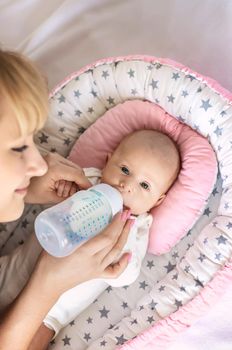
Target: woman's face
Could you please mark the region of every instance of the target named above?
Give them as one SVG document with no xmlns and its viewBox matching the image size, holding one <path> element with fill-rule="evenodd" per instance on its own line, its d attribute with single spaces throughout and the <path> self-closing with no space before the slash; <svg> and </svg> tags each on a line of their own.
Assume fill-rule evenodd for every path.
<svg viewBox="0 0 232 350">
<path fill-rule="evenodd" d="M 39 153 L 33 141 L 33 134 L 28 135 L 21 137 L 18 123 L 14 114 L 9 105 L 3 100 L 0 104 L 0 222 L 13 221 L 20 217 L 24 208 L 24 200 L 31 178 L 35 176 L 40 176 L 46 173 L 47 169 L 47 165 Z"/>
</svg>

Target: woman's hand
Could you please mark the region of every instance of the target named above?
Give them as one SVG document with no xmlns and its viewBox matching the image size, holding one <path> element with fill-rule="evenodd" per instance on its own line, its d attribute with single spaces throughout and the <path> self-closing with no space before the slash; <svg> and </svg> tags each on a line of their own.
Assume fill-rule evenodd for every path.
<svg viewBox="0 0 232 350">
<path fill-rule="evenodd" d="M 73 183 L 71 194 L 75 193 L 79 188 L 85 189 L 89 188 L 91 184 L 84 174 L 83 170 L 77 165 L 73 163 L 69 160 L 64 158 L 56 153 L 48 153 L 44 158 L 48 165 L 48 170 L 46 174 L 40 177 L 35 177 L 31 179 L 29 188 L 25 200 L 26 203 L 41 204 L 49 204 L 61 202 L 65 198 L 58 195 L 57 190 L 57 184 L 60 181 L 67 181 Z"/>
<path fill-rule="evenodd" d="M 78 284 L 93 278 L 114 278 L 120 275 L 126 267 L 130 258 L 130 253 L 126 253 L 118 260 L 122 249 L 126 243 L 133 220 L 127 220 L 130 214 L 130 210 L 125 212 L 117 214 L 109 225 L 102 232 L 79 247 L 74 253 L 67 257 L 61 258 L 55 258 L 43 252 L 37 267 L 42 271 L 42 280 L 50 285 L 50 288 L 55 288 L 56 292 L 62 293 Z"/>
<path fill-rule="evenodd" d="M 117 261 L 121 251 L 127 240 L 129 230 L 134 220 L 127 220 L 130 214 L 129 211 L 122 214 L 117 214 L 109 226 L 98 235 L 81 246 L 70 256 L 63 258 L 55 258 L 43 252 L 28 283 L 2 319 L 0 323 L 0 349 L 19 349 L 26 350 L 31 342 L 34 335 L 40 326 L 45 316 L 63 292 L 76 285 L 92 278 L 100 277 L 111 278 L 116 277 L 121 274 L 126 267 L 130 256 L 127 252 Z"/>
</svg>

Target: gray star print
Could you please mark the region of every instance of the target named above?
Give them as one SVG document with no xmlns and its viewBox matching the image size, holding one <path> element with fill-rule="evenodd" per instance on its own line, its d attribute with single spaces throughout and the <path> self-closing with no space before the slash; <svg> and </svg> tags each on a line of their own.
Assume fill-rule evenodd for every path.
<svg viewBox="0 0 232 350">
<path fill-rule="evenodd" d="M 207 215 L 209 218 L 209 216 L 211 212 L 209 208 L 206 208 L 203 214 L 203 215 Z"/>
<path fill-rule="evenodd" d="M 105 305 L 102 310 L 97 310 L 99 311 L 101 315 L 100 318 L 104 318 L 102 317 L 108 318 L 108 314 L 110 311 L 111 310 L 107 310 L 105 307 Z"/>
<path fill-rule="evenodd" d="M 65 101 L 65 96 L 62 95 L 58 98 L 59 102 L 60 103 L 64 103 Z"/>
<path fill-rule="evenodd" d="M 158 303 L 154 302 L 153 298 L 151 302 L 149 305 L 150 309 L 153 310 L 154 310 L 156 306 Z"/>
<path fill-rule="evenodd" d="M 192 81 L 196 79 L 193 75 L 190 74 L 185 76 L 190 79 Z"/>
<path fill-rule="evenodd" d="M 90 333 L 85 333 L 84 338 L 87 342 L 91 339 Z"/>
<path fill-rule="evenodd" d="M 64 145 L 69 145 L 71 142 L 70 138 L 68 138 L 64 140 Z"/>
<path fill-rule="evenodd" d="M 21 226 L 21 227 L 26 228 L 29 223 L 27 219 L 26 219 L 22 221 Z"/>
<path fill-rule="evenodd" d="M 128 308 L 128 304 L 125 302 L 124 301 L 122 305 L 121 305 L 123 309 L 124 309 Z"/>
<path fill-rule="evenodd" d="M 86 320 L 88 323 L 88 324 L 92 323 L 93 319 L 90 317 Z"/>
<path fill-rule="evenodd" d="M 124 338 L 124 334 L 123 334 L 119 337 L 115 336 L 117 337 L 115 337 L 117 341 L 116 345 L 123 345 L 127 340 L 128 339 Z"/>
<path fill-rule="evenodd" d="M 198 260 L 200 260 L 201 262 L 205 261 L 203 260 L 207 258 L 206 257 L 205 254 L 200 253 L 200 257 L 199 255 Z"/>
<path fill-rule="evenodd" d="M 174 101 L 175 97 L 171 94 L 172 95 L 167 96 L 168 100 L 168 102 L 174 103 Z"/>
<path fill-rule="evenodd" d="M 127 73 L 131 79 L 133 77 L 134 78 L 135 71 L 131 69 L 127 72 Z"/>
<path fill-rule="evenodd" d="M 220 114 L 222 117 L 226 115 L 227 114 L 226 111 L 222 111 Z"/>
<path fill-rule="evenodd" d="M 147 261 L 147 267 L 150 269 L 155 266 L 153 260 L 149 261 Z"/>
<path fill-rule="evenodd" d="M 147 318 L 147 322 L 149 322 L 150 324 L 155 321 L 154 320 L 153 316 L 151 316 Z"/>
<path fill-rule="evenodd" d="M 224 129 L 217 127 L 214 131 L 214 132 L 217 136 L 221 136 L 222 134 L 222 130 Z"/>
<path fill-rule="evenodd" d="M 146 287 L 148 287 L 148 283 L 147 285 L 145 281 L 141 282 L 138 283 L 140 283 L 140 287 L 138 287 L 145 290 Z"/>
<path fill-rule="evenodd" d="M 225 245 L 227 240 L 227 238 L 226 238 L 221 235 L 215 239 L 218 241 L 218 245 L 223 244 Z"/>
<path fill-rule="evenodd" d="M 80 117 L 82 113 L 80 110 L 76 110 L 75 113 L 76 116 Z"/>
<path fill-rule="evenodd" d="M 104 346 L 105 347 L 107 343 L 104 339 L 103 341 L 100 342 L 100 346 L 103 347 Z"/>
<path fill-rule="evenodd" d="M 227 222 L 229 223 L 225 226 L 229 229 L 231 229 L 232 227 L 232 222 Z"/>
<path fill-rule="evenodd" d="M 161 68 L 162 66 L 163 65 L 159 63 L 155 63 L 156 68 L 157 70 Z"/>
<path fill-rule="evenodd" d="M 114 104 L 114 97 L 113 99 L 110 95 L 109 98 L 107 100 L 109 104 Z"/>
<path fill-rule="evenodd" d="M 172 280 L 177 280 L 178 278 L 178 274 L 177 273 L 173 275 Z"/>
<path fill-rule="evenodd" d="M 138 324 L 137 319 L 133 319 L 131 322 L 131 325 L 136 324 Z"/>
<path fill-rule="evenodd" d="M 212 192 L 213 196 L 214 196 L 219 193 L 217 190 L 217 188 L 214 188 Z"/>
<path fill-rule="evenodd" d="M 202 108 L 206 111 L 213 106 L 210 104 L 210 99 L 206 100 L 200 100 L 202 101 L 202 105 L 199 107 Z"/>
<path fill-rule="evenodd" d="M 153 91 L 154 89 L 158 89 L 158 80 L 156 80 L 152 79 L 152 82 L 148 85 L 152 86 Z"/>
<path fill-rule="evenodd" d="M 187 91 L 188 90 L 183 90 L 182 93 L 182 95 L 184 98 L 189 95 Z"/>
<path fill-rule="evenodd" d="M 167 265 L 163 267 L 167 269 L 167 273 L 168 273 L 174 269 L 176 265 L 174 263 L 173 266 L 169 260 L 168 265 Z"/>
<path fill-rule="evenodd" d="M 78 130 L 79 133 L 84 133 L 85 130 L 87 130 L 83 127 L 79 127 Z"/>
<path fill-rule="evenodd" d="M 177 80 L 179 77 L 180 79 L 180 77 L 179 73 L 173 73 L 172 79 Z"/>
<path fill-rule="evenodd" d="M 97 97 L 97 92 L 92 89 L 90 93 L 94 96 L 92 97 Z"/>
<path fill-rule="evenodd" d="M 216 253 L 215 256 L 215 260 L 216 260 L 220 261 L 222 257 L 221 253 Z"/>
<path fill-rule="evenodd" d="M 176 299 L 175 300 L 175 304 L 177 308 L 178 308 L 182 306 L 182 302 Z"/>
<path fill-rule="evenodd" d="M 107 70 L 102 72 L 102 77 L 105 78 L 105 81 L 109 75 L 108 71 Z"/>
<path fill-rule="evenodd" d="M 179 116 L 178 119 L 180 122 L 184 123 L 185 121 L 185 119 L 183 117 Z"/>
<path fill-rule="evenodd" d="M 42 131 L 41 134 L 43 135 L 39 136 L 39 139 L 41 144 L 44 143 L 48 143 L 48 141 L 47 141 L 49 137 L 50 136 L 45 135 Z"/>
<path fill-rule="evenodd" d="M 91 107 L 90 108 L 89 106 L 88 111 L 91 115 L 94 111 L 95 110 Z"/>
<path fill-rule="evenodd" d="M 77 91 L 74 91 L 74 96 L 78 98 L 81 96 L 81 92 L 79 90 L 75 90 Z"/>
<path fill-rule="evenodd" d="M 196 284 L 195 286 L 199 286 L 204 287 L 203 283 L 197 278 L 193 280 L 197 283 Z"/>
<path fill-rule="evenodd" d="M 64 347 L 66 345 L 70 345 L 70 342 L 71 338 L 69 338 L 66 334 L 65 338 L 62 339 L 63 343 L 64 341 Z"/>
</svg>

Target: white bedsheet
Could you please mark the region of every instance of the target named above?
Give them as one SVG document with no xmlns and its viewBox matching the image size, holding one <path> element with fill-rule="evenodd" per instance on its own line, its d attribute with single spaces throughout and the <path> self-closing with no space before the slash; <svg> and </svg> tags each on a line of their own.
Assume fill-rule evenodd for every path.
<svg viewBox="0 0 232 350">
<path fill-rule="evenodd" d="M 189 1 L 183 0 L 41 0 L 0 0 L 0 41 L 9 47 L 21 50 L 37 61 L 49 78 L 50 87 L 52 87 L 66 75 L 74 70 L 103 57 L 131 54 L 147 54 L 172 58 L 194 69 L 219 81 L 225 87 L 232 90 L 232 82 L 230 75 L 232 68 L 232 29 L 231 25 L 232 11 L 232 4 L 230 0 L 193 0 Z"/>
<path fill-rule="evenodd" d="M 20 50 L 36 61 L 47 76 L 50 89 L 71 72 L 78 69 L 87 64 L 104 57 L 139 53 L 172 58 L 196 70 L 217 80 L 225 87 L 232 90 L 232 81 L 230 72 L 232 71 L 232 1 L 226 0 L 131 0 L 0 0 L 0 42 L 4 47 Z M 218 305 L 186 332 L 179 336 L 175 344 L 171 346 L 170 350 L 182 349 L 197 350 L 205 349 L 218 350 L 226 350 L 232 347 L 232 315 L 230 311 L 232 304 L 232 288 L 228 287 L 228 291 Z"/>
</svg>

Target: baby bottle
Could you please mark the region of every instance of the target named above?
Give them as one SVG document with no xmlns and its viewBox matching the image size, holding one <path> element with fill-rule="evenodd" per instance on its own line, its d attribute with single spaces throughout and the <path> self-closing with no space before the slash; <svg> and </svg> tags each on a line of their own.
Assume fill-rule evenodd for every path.
<svg viewBox="0 0 232 350">
<path fill-rule="evenodd" d="M 106 227 L 116 213 L 122 210 L 123 204 L 122 196 L 119 191 L 107 184 L 97 184 L 89 189 L 80 191 L 58 204 L 45 210 L 38 215 L 35 221 L 35 230 L 37 238 L 44 249 L 50 254 L 57 257 L 63 257 L 70 254 L 80 245 L 90 238 L 96 235 Z"/>
</svg>

